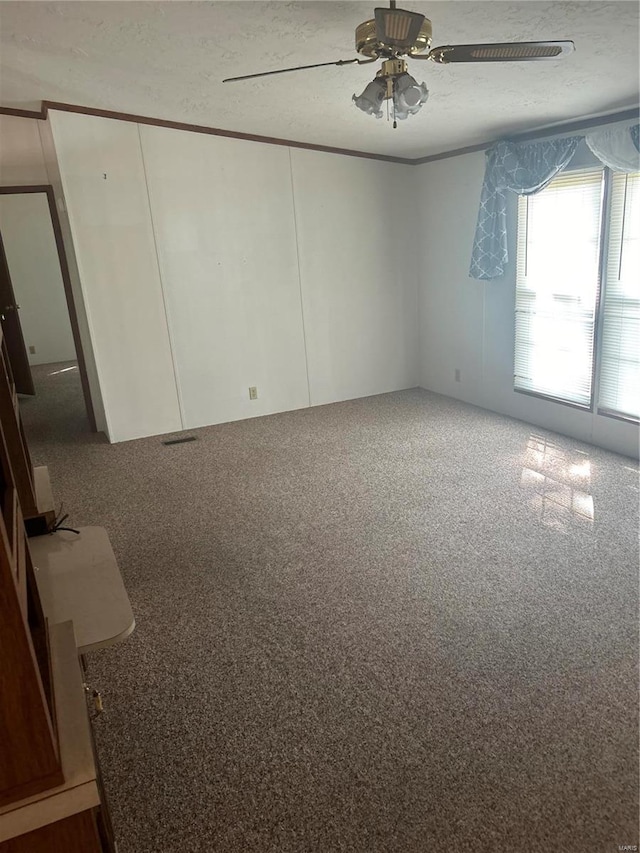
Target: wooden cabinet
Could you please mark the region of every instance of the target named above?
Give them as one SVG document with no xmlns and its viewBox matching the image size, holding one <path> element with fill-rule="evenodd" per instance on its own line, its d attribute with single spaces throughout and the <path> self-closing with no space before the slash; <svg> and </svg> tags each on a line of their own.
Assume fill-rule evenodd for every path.
<svg viewBox="0 0 640 853">
<path fill-rule="evenodd" d="M 104 842 L 96 828 L 94 845 L 87 844 L 87 827 L 91 824 L 98 827 L 103 818 L 101 813 L 105 806 L 99 783 L 83 682 L 72 621 L 49 627 L 51 670 L 57 726 L 56 734 L 60 761 L 60 781 L 37 794 L 0 806 L 0 853 L 11 851 L 31 853 L 30 839 L 51 840 L 49 851 L 56 851 L 53 840 L 66 837 L 76 825 L 78 838 L 83 840 L 82 853 L 103 853 L 113 849 Z M 59 837 L 59 825 L 62 821 L 65 825 Z M 61 853 L 76 849 L 61 847 Z"/>
<path fill-rule="evenodd" d="M 0 420 L 2 424 L 3 440 L 7 455 L 7 463 L 11 470 L 11 477 L 24 515 L 28 517 L 37 513 L 37 509 L 33 468 L 20 417 L 18 398 L 13 381 L 5 339 L 0 325 Z"/>
<path fill-rule="evenodd" d="M 3 352 L 0 358 L 0 853 L 109 853 L 115 849 L 95 753 L 74 625 L 68 616 L 53 612 L 51 602 L 41 601 L 25 527 L 25 515 L 43 522 L 43 532 L 51 527 L 36 498 L 37 480 L 48 485 L 47 471 L 34 475 L 24 436 L 11 375 Z M 55 603 L 56 590 L 47 588 L 47 595 Z M 55 545 L 54 535 L 40 537 Z M 119 595 L 129 601 L 123 586 Z M 46 552 L 41 543 L 35 554 Z"/>
<path fill-rule="evenodd" d="M 5 430 L 0 429 L 0 490 L 2 505 L 0 520 L 0 740 L 3 745 L 0 766 L 0 805 L 20 799 L 59 783 L 62 779 L 56 734 L 55 713 L 51 687 L 47 629 L 35 585 L 30 557 L 27 547 L 22 512 L 5 437 Z"/>
<path fill-rule="evenodd" d="M 55 729 L 55 718 L 50 698 L 46 693 L 40 667 L 37 660 L 34 643 L 28 627 L 28 614 L 21 599 L 19 580 L 13 573 L 13 569 L 7 557 L 11 552 L 3 540 L 0 550 L 0 659 L 0 741 L 3 745 L 0 766 L 0 805 L 17 800 L 61 782 L 61 771 Z M 48 667 L 48 660 L 45 652 L 41 666 Z M 5 541 L 6 533 L 0 524 L 0 537 Z"/>
<path fill-rule="evenodd" d="M 91 853 L 102 850 L 100 838 L 95 815 L 90 811 L 85 811 L 76 816 L 70 817 L 45 826 L 8 841 L 2 847 L 2 853 Z"/>
</svg>

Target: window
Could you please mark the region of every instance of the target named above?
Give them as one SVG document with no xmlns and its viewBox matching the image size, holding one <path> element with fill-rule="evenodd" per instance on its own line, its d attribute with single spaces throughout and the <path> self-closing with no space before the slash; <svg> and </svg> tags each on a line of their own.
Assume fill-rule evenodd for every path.
<svg viewBox="0 0 640 853">
<path fill-rule="evenodd" d="M 598 406 L 598 412 L 634 419 L 640 417 L 640 173 L 626 175 L 617 173 L 612 175 L 607 261 L 603 305 L 603 323 Z"/>
<path fill-rule="evenodd" d="M 611 174 L 607 169 L 602 168 L 563 173 L 538 194 L 518 198 L 518 222 L 514 386 L 518 390 L 591 410 L 597 396 L 599 412 L 637 420 L 640 411 L 640 175 Z M 599 376 L 599 392 L 595 392 L 595 376 Z M 599 359 L 595 343 L 601 337 Z M 601 288 L 601 269 L 605 271 Z"/>
</svg>

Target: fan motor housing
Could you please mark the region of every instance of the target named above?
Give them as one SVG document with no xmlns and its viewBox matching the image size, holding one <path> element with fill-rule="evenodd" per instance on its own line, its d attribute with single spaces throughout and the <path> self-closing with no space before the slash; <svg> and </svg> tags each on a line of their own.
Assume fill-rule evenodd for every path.
<svg viewBox="0 0 640 853">
<path fill-rule="evenodd" d="M 377 72 L 376 77 L 389 78 L 397 77 L 408 72 L 408 67 L 406 62 L 402 59 L 394 58 L 383 62 L 381 69 Z"/>
<path fill-rule="evenodd" d="M 400 50 L 385 45 L 378 41 L 375 18 L 362 23 L 356 28 L 355 37 L 355 46 L 358 53 L 369 58 L 374 58 L 406 54 L 411 55 L 424 52 L 430 47 L 432 39 L 432 25 L 430 20 L 425 18 L 420 29 L 418 36 L 412 46 L 408 49 Z"/>
</svg>

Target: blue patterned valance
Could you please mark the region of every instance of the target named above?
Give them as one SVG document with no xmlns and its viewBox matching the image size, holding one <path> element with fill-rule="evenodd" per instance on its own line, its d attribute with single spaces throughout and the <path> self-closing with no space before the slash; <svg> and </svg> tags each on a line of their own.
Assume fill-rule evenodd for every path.
<svg viewBox="0 0 640 853">
<path fill-rule="evenodd" d="M 497 143 L 487 151 L 487 162 L 480 203 L 469 274 L 473 279 L 490 280 L 502 276 L 508 259 L 506 210 L 508 192 L 527 195 L 539 192 L 561 171 L 569 164 L 583 135 L 534 142 L 518 143 L 503 141 Z M 596 130 L 586 135 L 586 141 L 592 151 L 603 164 L 617 171 L 632 172 L 640 169 L 638 134 L 640 125 L 616 127 Z"/>
<path fill-rule="evenodd" d="M 506 213 L 508 191 L 520 194 L 532 194 L 542 189 L 571 161 L 581 137 L 572 137 L 528 143 L 515 143 L 503 141 L 489 149 L 470 267 L 470 277 L 481 280 L 493 279 L 501 276 L 508 259 Z"/>
</svg>

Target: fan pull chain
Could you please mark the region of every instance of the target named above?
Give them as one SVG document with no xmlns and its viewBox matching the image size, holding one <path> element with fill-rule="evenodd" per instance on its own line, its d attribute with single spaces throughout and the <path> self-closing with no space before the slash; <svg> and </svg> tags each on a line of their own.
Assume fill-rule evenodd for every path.
<svg viewBox="0 0 640 853">
<path fill-rule="evenodd" d="M 396 110 L 396 103 L 394 95 L 395 85 L 395 78 L 392 83 L 392 92 L 393 114 L 393 129 L 397 129 Z"/>
</svg>

